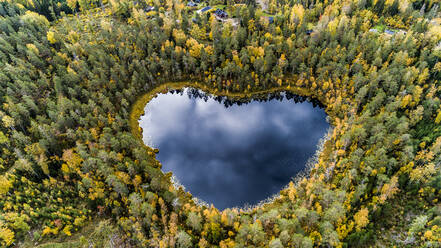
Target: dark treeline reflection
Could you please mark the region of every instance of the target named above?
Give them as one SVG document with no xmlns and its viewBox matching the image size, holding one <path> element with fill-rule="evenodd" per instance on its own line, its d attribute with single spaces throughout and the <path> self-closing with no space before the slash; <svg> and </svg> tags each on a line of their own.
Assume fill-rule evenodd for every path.
<svg viewBox="0 0 441 248">
<path fill-rule="evenodd" d="M 292 94 L 280 93 L 260 95 L 251 100 L 232 100 L 222 97 L 213 97 L 194 89 L 185 89 L 159 95 L 148 103 L 145 109 L 145 115 L 141 117 L 140 124 L 143 129 L 143 138 L 145 143 L 160 150 L 158 158 L 163 165 L 163 172 L 172 171 L 181 184 L 196 197 L 213 204 L 220 209 L 257 203 L 276 193 L 284 186 L 300 171 L 305 167 L 307 161 L 315 152 L 319 139 L 323 137 L 329 125 L 326 121 L 326 113 L 320 108 L 314 108 L 321 103 L 310 99 Z"/>
</svg>

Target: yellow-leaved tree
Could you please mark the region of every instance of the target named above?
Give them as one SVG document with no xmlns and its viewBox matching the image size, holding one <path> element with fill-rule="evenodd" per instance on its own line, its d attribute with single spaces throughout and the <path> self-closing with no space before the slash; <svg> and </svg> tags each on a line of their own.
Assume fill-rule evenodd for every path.
<svg viewBox="0 0 441 248">
<path fill-rule="evenodd" d="M 368 216 L 369 212 L 370 211 L 366 208 L 361 208 L 354 216 L 354 218 L 357 230 L 361 230 L 361 228 L 365 227 L 369 222 Z"/>
<path fill-rule="evenodd" d="M 3 227 L 4 228 L 0 228 L 0 243 L 2 246 L 3 248 L 3 245 L 7 247 L 8 246 L 10 246 L 14 241 L 14 232 L 7 228 Z"/>
<path fill-rule="evenodd" d="M 0 196 L 6 194 L 12 186 L 12 183 L 5 177 L 7 176 L 0 176 Z"/>
<path fill-rule="evenodd" d="M 297 4 L 292 7 L 290 19 L 292 23 L 301 24 L 303 20 L 305 10 L 301 4 Z"/>
</svg>

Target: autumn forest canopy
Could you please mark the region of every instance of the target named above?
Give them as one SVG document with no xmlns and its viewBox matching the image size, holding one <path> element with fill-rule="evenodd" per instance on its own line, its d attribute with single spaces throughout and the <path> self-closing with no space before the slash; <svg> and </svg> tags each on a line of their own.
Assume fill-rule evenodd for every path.
<svg viewBox="0 0 441 248">
<path fill-rule="evenodd" d="M 56 242 L 61 247 L 222 247 L 439 247 L 441 243 L 441 82 L 441 17 L 439 0 L 209 0 L 204 1 L 162 0 L 0 0 L 0 247 L 49 247 Z M 328 114 L 331 128 L 312 166 L 304 176 L 290 182 L 273 201 L 248 209 L 219 209 L 194 202 L 191 194 L 173 184 L 170 173 L 164 173 L 153 149 L 143 144 L 138 119 L 143 113 L 145 104 L 157 94 L 191 86 L 230 101 L 247 101 L 284 92 L 317 101 Z"/>
</svg>

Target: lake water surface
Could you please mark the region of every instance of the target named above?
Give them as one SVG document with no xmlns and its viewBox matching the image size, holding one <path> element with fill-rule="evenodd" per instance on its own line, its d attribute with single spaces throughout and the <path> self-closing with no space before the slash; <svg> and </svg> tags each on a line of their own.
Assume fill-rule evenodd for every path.
<svg viewBox="0 0 441 248">
<path fill-rule="evenodd" d="M 159 150 L 157 157 L 162 164 L 164 172 L 171 171 L 182 185 L 194 196 L 221 209 L 238 206 L 253 205 L 277 193 L 300 171 L 304 169 L 308 159 L 314 155 L 319 141 L 325 134 L 329 126 L 324 110 L 309 102 L 295 103 L 292 99 L 272 100 L 264 102 L 254 101 L 240 106 L 235 104 L 227 108 L 228 102 L 220 103 L 212 98 L 189 97 L 190 89 L 186 89 L 179 94 L 160 94 L 146 105 L 144 114 L 140 119 L 140 125 L 143 129 L 143 139 L 146 144 Z M 190 90 L 198 94 L 202 91 Z"/>
</svg>

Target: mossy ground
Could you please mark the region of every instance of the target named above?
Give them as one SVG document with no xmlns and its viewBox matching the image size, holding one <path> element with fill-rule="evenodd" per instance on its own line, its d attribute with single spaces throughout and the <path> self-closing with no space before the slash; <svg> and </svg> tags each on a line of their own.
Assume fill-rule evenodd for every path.
<svg viewBox="0 0 441 248">
<path fill-rule="evenodd" d="M 18 244 L 18 247 L 27 248 L 69 248 L 110 247 L 118 247 L 118 244 L 122 245 L 121 239 L 122 235 L 116 226 L 112 222 L 110 219 L 105 219 L 97 217 L 97 218 L 91 221 L 83 227 L 80 231 L 76 232 L 71 236 L 69 237 L 65 235 L 60 235 L 56 238 L 46 238 L 40 242 L 36 243 L 30 240 L 26 240 L 22 243 Z"/>
</svg>

